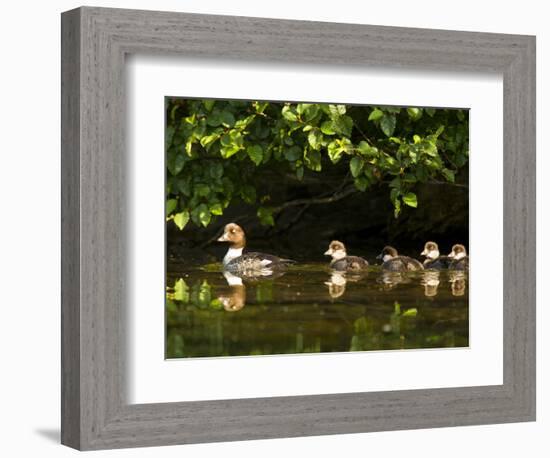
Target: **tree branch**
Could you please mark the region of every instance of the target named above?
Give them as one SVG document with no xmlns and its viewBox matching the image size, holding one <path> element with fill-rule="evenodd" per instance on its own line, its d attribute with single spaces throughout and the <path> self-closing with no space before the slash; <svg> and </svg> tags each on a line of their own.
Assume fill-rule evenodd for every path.
<svg viewBox="0 0 550 458">
<path fill-rule="evenodd" d="M 335 202 L 340 200 L 354 193 L 359 192 L 354 186 L 350 186 L 343 190 L 326 197 L 317 197 L 298 199 L 291 201 L 286 202 L 277 207 L 272 207 L 272 213 L 278 213 L 285 209 L 289 207 L 303 205 L 325 204 Z"/>
</svg>

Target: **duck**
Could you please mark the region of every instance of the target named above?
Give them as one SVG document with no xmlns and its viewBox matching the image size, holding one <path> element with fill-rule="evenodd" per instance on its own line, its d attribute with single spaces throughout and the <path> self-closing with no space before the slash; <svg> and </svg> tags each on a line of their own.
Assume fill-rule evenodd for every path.
<svg viewBox="0 0 550 458">
<path fill-rule="evenodd" d="M 437 243 L 432 241 L 428 241 L 424 246 L 424 250 L 421 252 L 421 256 L 425 256 L 426 258 L 423 263 L 424 268 L 427 269 L 437 270 L 448 269 L 452 259 L 446 255 L 441 256 L 439 250 Z"/>
<path fill-rule="evenodd" d="M 377 258 L 383 260 L 382 269 L 395 272 L 416 271 L 424 270 L 423 265 L 417 260 L 407 256 L 400 256 L 395 248 L 389 246 L 385 246 L 380 254 Z"/>
<path fill-rule="evenodd" d="M 451 262 L 448 269 L 455 270 L 460 270 L 465 271 L 469 270 L 469 257 L 467 254 L 465 246 L 460 244 L 453 245 L 451 253 L 449 253 L 448 257 L 451 258 Z"/>
<path fill-rule="evenodd" d="M 369 266 L 368 261 L 360 257 L 354 256 L 348 256 L 346 250 L 345 246 L 341 241 L 334 240 L 329 245 L 329 249 L 323 254 L 332 257 L 330 264 L 330 266 L 333 270 L 340 271 L 357 271 L 365 269 Z"/>
<path fill-rule="evenodd" d="M 274 271 L 284 270 L 290 265 L 296 263 L 293 260 L 282 258 L 269 254 L 257 252 L 243 252 L 246 245 L 246 237 L 243 229 L 235 223 L 230 223 L 225 225 L 223 233 L 216 241 L 229 243 L 229 248 L 223 259 L 223 270 L 234 273 L 250 274 L 270 276 L 273 275 Z"/>
</svg>

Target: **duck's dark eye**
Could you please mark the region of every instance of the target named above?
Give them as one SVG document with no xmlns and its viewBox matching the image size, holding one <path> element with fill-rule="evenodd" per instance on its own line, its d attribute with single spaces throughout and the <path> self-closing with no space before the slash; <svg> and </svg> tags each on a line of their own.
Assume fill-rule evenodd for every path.
<svg viewBox="0 0 550 458">
<path fill-rule="evenodd" d="M 234 233 L 236 232 L 235 229 L 233 229 L 229 232 Z"/>
</svg>

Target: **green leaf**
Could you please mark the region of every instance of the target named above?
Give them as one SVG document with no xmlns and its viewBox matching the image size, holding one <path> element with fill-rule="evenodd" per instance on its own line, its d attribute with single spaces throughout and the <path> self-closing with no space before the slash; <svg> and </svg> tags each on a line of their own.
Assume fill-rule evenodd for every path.
<svg viewBox="0 0 550 458">
<path fill-rule="evenodd" d="M 402 313 L 401 317 L 415 317 L 417 316 L 418 310 L 415 308 L 410 308 L 412 309 L 408 309 Z"/>
<path fill-rule="evenodd" d="M 321 132 L 326 135 L 333 135 L 337 132 L 334 129 L 334 127 L 332 121 L 324 121 L 321 125 Z"/>
<path fill-rule="evenodd" d="M 327 148 L 330 160 L 334 163 L 337 163 L 341 158 L 341 156 L 344 151 L 344 150 L 337 141 L 330 142 Z"/>
<path fill-rule="evenodd" d="M 177 199 L 168 199 L 166 202 L 166 216 L 168 216 L 176 209 L 177 205 Z"/>
<path fill-rule="evenodd" d="M 303 114 L 302 118 L 307 122 L 309 122 L 313 120 L 318 114 L 320 110 L 319 104 L 301 104 L 306 106 L 303 112 Z"/>
<path fill-rule="evenodd" d="M 369 183 L 368 179 L 364 176 L 359 176 L 354 180 L 354 184 L 357 189 L 362 192 L 366 191 L 368 187 Z"/>
<path fill-rule="evenodd" d="M 394 188 L 398 190 L 401 188 L 401 180 L 399 177 L 395 177 L 389 184 L 389 188 Z"/>
<path fill-rule="evenodd" d="M 321 155 L 320 151 L 312 150 L 307 149 L 304 153 L 304 161 L 307 167 L 312 170 L 317 172 L 321 171 L 322 167 L 321 162 Z"/>
<path fill-rule="evenodd" d="M 206 118 L 206 122 L 208 126 L 215 127 L 220 126 L 221 122 L 220 110 L 213 110 Z"/>
<path fill-rule="evenodd" d="M 402 199 L 405 204 L 411 207 L 416 208 L 418 204 L 417 202 L 417 198 L 416 194 L 412 192 L 408 192 L 407 194 L 403 195 Z"/>
<path fill-rule="evenodd" d="M 165 149 L 169 149 L 168 148 L 171 144 L 174 136 L 175 130 L 174 126 L 169 126 L 166 128 L 165 137 Z"/>
<path fill-rule="evenodd" d="M 380 120 L 380 127 L 384 133 L 387 137 L 391 137 L 392 136 L 396 126 L 396 116 L 392 114 L 385 114 Z"/>
<path fill-rule="evenodd" d="M 352 174 L 353 177 L 356 178 L 360 175 L 363 169 L 364 163 L 363 159 L 357 156 L 354 156 L 350 161 L 350 170 Z"/>
<path fill-rule="evenodd" d="M 211 219 L 211 214 L 210 209 L 205 205 L 207 204 L 200 204 L 196 209 L 198 213 L 198 218 L 201 224 L 205 227 L 210 223 Z"/>
<path fill-rule="evenodd" d="M 292 112 L 290 107 L 288 106 L 284 106 L 282 110 L 282 115 L 285 120 L 293 122 L 293 121 L 297 121 L 297 115 L 293 112 Z"/>
<path fill-rule="evenodd" d="M 357 144 L 357 149 L 362 155 L 366 156 L 373 157 L 378 155 L 378 150 L 377 148 L 370 145 L 365 141 L 360 141 L 358 145 Z"/>
<path fill-rule="evenodd" d="M 189 213 L 188 211 L 183 211 L 174 215 L 174 222 L 179 229 L 182 230 L 187 224 L 189 220 Z"/>
<path fill-rule="evenodd" d="M 414 121 L 415 121 L 419 120 L 422 116 L 422 110 L 423 109 L 410 107 L 411 108 L 407 108 L 407 112 L 410 118 Z"/>
<path fill-rule="evenodd" d="M 446 168 L 442 168 L 441 172 L 449 182 L 454 183 L 455 181 L 455 173 L 452 171 Z"/>
<path fill-rule="evenodd" d="M 203 105 L 205 106 L 206 110 L 210 112 L 212 109 L 215 103 L 215 100 L 203 100 Z"/>
<path fill-rule="evenodd" d="M 303 179 L 304 173 L 304 167 L 302 166 L 296 168 L 296 173 L 297 179 L 301 181 Z"/>
<path fill-rule="evenodd" d="M 273 209 L 266 207 L 259 207 L 258 212 L 257 210 L 257 215 L 260 220 L 261 224 L 265 225 L 274 226 L 275 224 L 273 216 Z"/>
<path fill-rule="evenodd" d="M 383 111 L 377 108 L 375 108 L 370 114 L 368 118 L 369 121 L 376 121 L 383 117 L 384 115 Z"/>
<path fill-rule="evenodd" d="M 323 137 L 320 131 L 316 129 L 309 131 L 308 138 L 309 145 L 315 150 L 319 150 L 320 149 L 322 145 Z"/>
<path fill-rule="evenodd" d="M 235 154 L 241 150 L 242 146 L 243 138 L 241 133 L 233 130 L 221 137 L 220 141 L 222 145 L 220 152 L 223 158 L 227 159 Z"/>
<path fill-rule="evenodd" d="M 256 189 L 251 185 L 246 185 L 241 188 L 240 193 L 242 199 L 247 203 L 252 204 L 255 202 L 256 198 Z"/>
<path fill-rule="evenodd" d="M 233 127 L 235 124 L 235 118 L 233 114 L 231 112 L 227 111 L 222 111 L 220 114 L 220 120 L 221 124 L 227 127 Z"/>
<path fill-rule="evenodd" d="M 257 166 L 262 162 L 263 158 L 263 150 L 261 146 L 259 145 L 252 145 L 247 148 L 247 153 L 249 157 L 252 161 Z"/>
<path fill-rule="evenodd" d="M 330 104 L 329 107 L 329 112 L 332 119 L 337 118 L 342 115 L 346 114 L 346 106 L 344 105 L 334 105 Z"/>
<path fill-rule="evenodd" d="M 210 210 L 211 214 L 216 215 L 222 215 L 223 213 L 223 208 L 221 204 L 219 203 L 215 203 L 210 206 Z"/>
<path fill-rule="evenodd" d="M 297 146 L 292 146 L 292 147 L 285 149 L 284 154 L 285 158 L 289 161 L 292 162 L 302 157 L 303 153 L 301 148 Z"/>
<path fill-rule="evenodd" d="M 185 156 L 181 154 L 177 154 L 167 161 L 167 167 L 170 173 L 174 176 L 178 175 L 184 167 L 186 160 Z"/>
<path fill-rule="evenodd" d="M 333 119 L 332 124 L 333 124 L 333 128 L 336 132 L 348 137 L 351 136 L 353 125 L 353 119 L 346 115 L 344 115 L 337 118 Z"/>
<path fill-rule="evenodd" d="M 205 147 L 206 148 L 220 138 L 220 134 L 218 133 L 213 133 L 215 134 L 208 135 L 201 138 L 200 141 L 201 146 Z"/>
<path fill-rule="evenodd" d="M 209 186 L 203 183 L 198 183 L 194 185 L 194 194 L 201 197 L 206 197 L 210 195 L 211 190 Z"/>
<path fill-rule="evenodd" d="M 401 202 L 400 200 L 396 200 L 393 202 L 394 206 L 394 216 L 396 219 L 399 215 L 401 211 Z"/>
<path fill-rule="evenodd" d="M 435 115 L 436 111 L 434 108 L 424 108 L 424 111 L 431 117 L 433 117 Z"/>
<path fill-rule="evenodd" d="M 223 176 L 224 170 L 223 166 L 220 162 L 216 162 L 211 164 L 210 169 L 210 176 L 215 179 L 219 179 Z"/>
</svg>

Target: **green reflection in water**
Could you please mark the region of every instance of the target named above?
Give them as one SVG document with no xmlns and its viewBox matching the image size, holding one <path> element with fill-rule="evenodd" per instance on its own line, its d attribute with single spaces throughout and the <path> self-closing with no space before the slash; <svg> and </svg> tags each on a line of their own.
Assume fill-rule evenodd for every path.
<svg viewBox="0 0 550 458">
<path fill-rule="evenodd" d="M 468 273 L 447 271 L 438 272 L 430 271 L 403 274 L 382 272 L 376 266 L 361 276 L 331 273 L 324 264 L 310 264 L 292 268 L 277 278 L 246 279 L 222 273 L 220 268 L 194 266 L 181 272 L 170 271 L 167 280 L 166 307 L 166 358 L 261 355 L 453 347 L 468 347 Z"/>
</svg>

